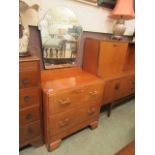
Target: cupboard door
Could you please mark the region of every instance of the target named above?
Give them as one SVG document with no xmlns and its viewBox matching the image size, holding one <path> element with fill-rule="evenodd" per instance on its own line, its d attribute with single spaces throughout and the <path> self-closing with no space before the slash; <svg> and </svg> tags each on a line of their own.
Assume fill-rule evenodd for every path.
<svg viewBox="0 0 155 155">
<path fill-rule="evenodd" d="M 105 85 L 104 91 L 103 102 L 102 104 L 106 104 L 116 100 L 120 98 L 121 98 L 122 92 L 122 88 L 121 79 L 117 79 L 115 80 L 111 80 L 106 82 Z"/>
<path fill-rule="evenodd" d="M 128 46 L 128 43 L 122 42 L 110 42 L 102 41 L 100 44 L 100 52 L 99 57 L 98 72 L 99 76 L 103 77 L 103 78 L 107 77 L 111 77 L 111 76 L 120 74 L 123 68 L 124 63 L 127 50 Z"/>
<path fill-rule="evenodd" d="M 122 81 L 122 85 L 123 89 L 122 87 L 123 91 L 123 95 L 124 97 L 127 96 L 131 95 L 135 93 L 135 79 L 134 74 L 133 76 L 129 76 L 123 79 Z"/>
</svg>

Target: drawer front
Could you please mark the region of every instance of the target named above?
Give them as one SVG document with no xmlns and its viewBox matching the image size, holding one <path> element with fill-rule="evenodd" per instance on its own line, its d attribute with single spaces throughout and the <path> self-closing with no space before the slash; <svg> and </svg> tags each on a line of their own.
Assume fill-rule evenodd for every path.
<svg viewBox="0 0 155 155">
<path fill-rule="evenodd" d="M 32 123 L 24 127 L 20 128 L 19 129 L 19 143 L 21 143 L 28 140 L 32 140 L 31 139 L 41 135 L 41 128 L 40 121 L 36 121 L 38 122 Z"/>
<path fill-rule="evenodd" d="M 22 88 L 27 88 L 33 86 L 37 86 L 39 84 L 40 80 L 40 72 L 38 71 L 29 71 L 25 72 L 20 72 L 19 75 L 19 87 Z"/>
<path fill-rule="evenodd" d="M 57 134 L 61 132 L 68 132 L 69 129 L 77 123 L 76 118 L 76 111 L 74 110 L 70 110 L 72 111 L 65 112 L 58 114 L 52 115 L 54 116 L 49 117 L 49 126 L 50 136 L 56 135 Z"/>
<path fill-rule="evenodd" d="M 70 128 L 74 127 L 80 123 L 84 121 L 92 119 L 97 117 L 97 116 L 99 117 L 100 108 L 99 104 L 95 103 L 88 106 L 82 106 L 77 109 L 73 109 L 67 112 L 59 113 L 61 114 L 56 114 L 50 117 L 49 120 L 50 132 L 50 136 L 53 136 L 59 133 L 64 132 L 69 132 Z"/>
<path fill-rule="evenodd" d="M 39 88 L 35 87 L 37 88 L 32 88 L 20 89 L 19 94 L 19 107 L 22 108 L 23 108 L 37 104 L 41 103 L 40 102 L 40 95 L 41 91 L 40 88 Z"/>
<path fill-rule="evenodd" d="M 80 122 L 78 123 L 88 120 L 93 119 L 95 117 L 96 119 L 97 115 L 99 118 L 100 109 L 99 102 L 97 103 L 95 103 L 88 106 L 82 107 L 77 110 L 77 122 Z"/>
<path fill-rule="evenodd" d="M 88 90 L 86 94 L 86 100 L 87 102 L 91 101 L 95 101 L 96 99 L 96 101 L 100 100 L 101 101 L 103 97 L 103 83 L 97 83 L 99 84 L 95 84 L 89 85 L 89 86 Z"/>
<path fill-rule="evenodd" d="M 103 96 L 103 84 L 101 83 L 96 84 L 96 83 L 94 84 L 86 85 L 82 87 L 79 87 L 75 89 L 66 91 L 62 93 L 53 94 L 49 96 L 49 111 L 50 115 L 53 114 L 60 112 L 64 112 L 65 110 L 69 110 L 70 108 L 80 106 L 82 102 L 84 106 L 85 105 L 88 105 L 89 103 L 90 102 L 102 100 Z"/>
<path fill-rule="evenodd" d="M 19 112 L 19 125 L 21 126 L 25 125 L 29 123 L 40 119 L 40 106 L 38 105 L 39 106 L 34 106 L 30 108 L 25 108 L 27 109 L 21 110 Z"/>
<path fill-rule="evenodd" d="M 49 112 L 50 114 L 54 114 L 60 112 L 65 112 L 63 111 L 70 109 L 68 108 L 76 107 L 76 106 L 81 104 L 81 102 L 83 102 L 83 104 L 86 99 L 86 95 L 85 95 L 87 92 L 88 87 L 86 86 L 84 87 L 82 87 L 75 89 L 70 90 L 63 92 L 55 94 L 49 95 Z"/>
<path fill-rule="evenodd" d="M 39 63 L 39 61 L 29 61 L 27 62 L 21 62 L 19 65 L 19 71 L 22 72 L 26 72 L 29 71 L 27 72 L 32 71 L 32 72 L 35 71 L 33 72 L 40 70 Z"/>
</svg>

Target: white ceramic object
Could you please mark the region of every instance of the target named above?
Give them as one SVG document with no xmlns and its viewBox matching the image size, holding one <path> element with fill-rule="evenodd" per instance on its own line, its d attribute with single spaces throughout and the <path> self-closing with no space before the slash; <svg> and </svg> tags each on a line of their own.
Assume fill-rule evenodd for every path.
<svg viewBox="0 0 155 155">
<path fill-rule="evenodd" d="M 126 29 L 124 20 L 117 20 L 117 21 L 113 27 L 113 32 L 114 36 L 116 36 L 121 37 L 124 33 Z"/>
</svg>

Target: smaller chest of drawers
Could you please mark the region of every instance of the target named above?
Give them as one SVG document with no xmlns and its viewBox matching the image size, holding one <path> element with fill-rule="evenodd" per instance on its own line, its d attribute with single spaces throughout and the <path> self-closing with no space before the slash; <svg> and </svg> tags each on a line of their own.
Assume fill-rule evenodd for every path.
<svg viewBox="0 0 155 155">
<path fill-rule="evenodd" d="M 38 146 L 42 144 L 43 143 L 42 138 L 42 119 L 41 121 L 42 115 L 41 93 L 40 74 L 40 62 L 38 58 L 31 56 L 30 57 L 20 58 L 19 63 L 19 144 L 20 148 L 28 144 L 35 145 L 33 146 Z"/>
<path fill-rule="evenodd" d="M 44 96 L 43 97 L 44 116 L 45 138 L 45 142 L 49 151 L 51 151 L 59 146 L 59 144 L 63 138 L 87 126 L 91 126 L 91 128 L 97 127 L 99 116 L 101 103 L 103 96 L 103 81 L 93 75 L 87 73 L 79 69 L 79 75 L 74 74 L 67 77 L 63 77 L 65 73 L 60 75 L 54 79 L 48 80 L 43 81 L 42 86 Z M 42 73 L 44 77 L 48 77 L 52 75 L 47 75 L 46 70 Z M 66 69 L 67 74 L 75 69 Z"/>
</svg>

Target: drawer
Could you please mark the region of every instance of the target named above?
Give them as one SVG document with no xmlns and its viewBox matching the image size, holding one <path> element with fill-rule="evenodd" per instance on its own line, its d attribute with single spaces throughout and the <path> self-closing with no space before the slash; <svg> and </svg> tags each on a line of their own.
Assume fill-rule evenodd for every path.
<svg viewBox="0 0 155 155">
<path fill-rule="evenodd" d="M 49 118 L 49 122 L 50 136 L 53 136 L 61 132 L 68 132 L 70 128 L 76 124 L 77 123 L 76 118 L 76 110 L 69 110 L 71 111 L 60 113 L 61 114 L 56 114 L 50 117 Z"/>
<path fill-rule="evenodd" d="M 78 105 L 81 105 L 81 102 L 84 103 L 86 99 L 86 95 L 85 95 L 87 92 L 88 87 L 86 86 L 82 87 L 79 87 L 75 89 L 70 90 L 63 92 L 49 95 L 49 112 L 50 114 L 54 114 L 58 112 L 64 112 L 64 111 L 69 109 L 70 108 L 74 107 Z"/>
<path fill-rule="evenodd" d="M 91 84 L 76 88 L 77 89 L 74 89 L 59 93 L 49 95 L 49 112 L 50 114 L 54 114 L 60 112 L 64 112 L 64 111 L 69 109 L 70 108 L 80 106 L 82 102 L 84 106 L 89 104 L 89 102 L 95 101 L 102 100 L 103 96 L 103 83 L 94 83 L 96 84 Z"/>
<path fill-rule="evenodd" d="M 95 103 L 88 106 L 82 107 L 77 110 L 77 122 L 80 122 L 78 123 L 88 120 L 93 119 L 93 118 L 98 116 L 99 118 L 100 108 L 99 104 L 100 106 L 99 102 L 97 103 Z"/>
<path fill-rule="evenodd" d="M 40 72 L 38 71 L 28 71 L 24 72 L 19 72 L 19 88 L 27 88 L 33 86 L 37 86 L 39 84 L 40 80 Z"/>
<path fill-rule="evenodd" d="M 86 98 L 87 103 L 89 101 L 102 100 L 103 96 L 103 83 L 99 83 L 95 84 L 89 85 L 89 88 L 87 89 Z"/>
<path fill-rule="evenodd" d="M 95 117 L 99 116 L 100 108 L 99 104 L 95 103 L 88 106 L 82 106 L 76 109 L 73 109 L 69 111 L 54 115 L 49 118 L 50 130 L 50 136 L 53 136 L 61 132 L 69 132 L 69 129 L 73 127 L 74 125 L 74 127 L 80 123 L 87 120 L 93 119 Z"/>
<path fill-rule="evenodd" d="M 34 106 L 30 108 L 26 108 L 22 110 L 19 111 L 19 124 L 20 126 L 25 125 L 29 123 L 40 119 L 40 114 L 41 116 L 40 110 L 40 106 L 38 105 L 36 106 Z"/>
<path fill-rule="evenodd" d="M 37 88 L 32 88 L 20 89 L 19 92 L 19 107 L 22 108 L 23 108 L 37 104 L 41 103 L 40 102 L 40 98 L 41 92 L 40 88 L 39 88 L 35 87 Z"/>
<path fill-rule="evenodd" d="M 19 65 L 19 71 L 22 72 L 26 72 L 33 71 L 31 72 L 35 71 L 33 72 L 40 70 L 39 67 L 40 69 L 39 62 L 40 61 L 30 61 L 28 62 L 21 62 Z"/>
<path fill-rule="evenodd" d="M 29 125 L 19 128 L 19 143 L 21 143 L 25 141 L 30 140 L 41 135 L 41 126 L 40 121 L 37 121 L 37 122 L 29 124 Z"/>
</svg>

